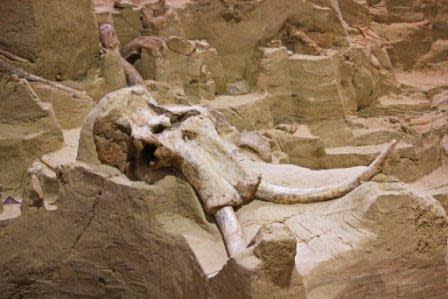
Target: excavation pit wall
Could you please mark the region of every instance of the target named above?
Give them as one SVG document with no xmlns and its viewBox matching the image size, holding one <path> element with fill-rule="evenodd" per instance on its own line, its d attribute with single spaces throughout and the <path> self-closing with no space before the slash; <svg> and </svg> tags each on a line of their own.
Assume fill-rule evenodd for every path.
<svg viewBox="0 0 448 299">
<path fill-rule="evenodd" d="M 341 198 L 330 202 L 305 205 L 277 205 L 256 200 L 238 210 L 237 214 L 249 241 L 263 224 L 284 223 L 293 233 L 297 243 L 294 267 L 289 269 L 288 279 L 269 279 L 276 270 L 263 267 L 263 261 L 253 246 L 229 260 L 219 230 L 209 217 L 204 214 L 202 207 L 192 188 L 184 179 L 169 175 L 153 184 L 131 181 L 116 169 L 108 166 L 95 166 L 77 162 L 62 169 L 60 175 L 60 196 L 57 202 L 58 210 L 50 211 L 30 207 L 24 210 L 22 216 L 10 222 L 3 222 L 1 250 L 4 254 L 0 265 L 4 271 L 0 278 L 5 286 L 3 294 L 7 296 L 19 291 L 32 295 L 58 295 L 81 296 L 85 294 L 100 296 L 134 296 L 222 298 L 230 294 L 263 298 L 275 290 L 280 297 L 295 296 L 299 298 L 323 296 L 335 291 L 345 294 L 361 295 L 367 291 L 379 296 L 392 296 L 398 293 L 414 296 L 423 292 L 436 296 L 446 293 L 445 278 L 447 274 L 445 264 L 447 217 L 439 203 L 433 199 L 420 197 L 409 191 L 406 186 L 383 175 Z M 347 170 L 313 171 L 293 166 L 263 164 L 254 164 L 272 183 L 294 184 L 299 177 L 305 177 L 301 187 L 315 187 L 318 181 L 339 180 L 362 171 L 363 167 L 353 168 Z M 31 288 L 17 283 L 22 278 L 33 282 Z M 13 280 L 8 275 L 12 270 L 15 274 Z M 375 262 L 365 263 L 366 258 Z M 21 252 L 20 258 L 14 252 Z"/>
</svg>

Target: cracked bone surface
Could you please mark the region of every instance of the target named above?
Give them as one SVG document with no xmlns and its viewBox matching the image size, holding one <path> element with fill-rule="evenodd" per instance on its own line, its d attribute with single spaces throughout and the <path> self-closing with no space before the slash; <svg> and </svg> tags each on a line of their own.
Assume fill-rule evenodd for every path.
<svg viewBox="0 0 448 299">
<path fill-rule="evenodd" d="M 448 216 L 448 0 L 57 0 L 0 0 L 0 298 L 302 298 L 446 298 L 448 293 Z"/>
<path fill-rule="evenodd" d="M 159 106 L 146 89 L 139 85 L 108 94 L 90 115 L 82 132 L 94 139 L 95 149 L 91 143 L 92 155 L 96 151 L 100 162 L 116 167 L 130 177 L 139 180 L 145 180 L 154 170 L 172 168 L 179 169 L 198 194 L 207 213 L 214 215 L 220 229 L 230 257 L 241 252 L 247 247 L 243 232 L 232 207 L 238 207 L 256 198 L 277 203 L 302 203 L 324 201 L 342 196 L 359 186 L 361 182 L 369 180 L 380 171 L 390 153 L 396 145 L 395 140 L 360 174 L 335 185 L 312 189 L 289 188 L 271 184 L 263 181 L 260 174 L 241 164 L 242 158 L 236 146 L 224 140 L 216 131 L 217 121 L 205 108 L 197 106 L 184 106 L 176 105 Z"/>
</svg>

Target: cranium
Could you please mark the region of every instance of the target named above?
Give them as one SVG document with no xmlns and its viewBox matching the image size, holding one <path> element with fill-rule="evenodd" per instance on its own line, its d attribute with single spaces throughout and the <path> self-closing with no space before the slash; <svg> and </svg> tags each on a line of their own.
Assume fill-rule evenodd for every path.
<svg viewBox="0 0 448 299">
<path fill-rule="evenodd" d="M 108 94 L 87 119 L 81 138 L 81 143 L 91 140 L 90 151 L 96 155 L 101 163 L 117 167 L 130 178 L 143 180 L 155 170 L 163 168 L 174 168 L 182 173 L 198 194 L 207 213 L 214 215 L 222 234 L 230 257 L 246 248 L 246 241 L 233 209 L 256 198 L 277 203 L 307 203 L 327 200 L 339 197 L 349 192 L 363 182 L 370 179 L 380 171 L 388 155 L 395 146 L 396 141 L 392 142 L 363 173 L 340 183 L 320 188 L 304 189 L 279 186 L 265 182 L 260 175 L 242 164 L 238 158 L 237 147 L 220 136 L 217 130 L 217 120 L 206 108 L 198 106 L 159 106 L 143 86 L 136 86 Z M 87 148 L 81 144 L 80 148 Z"/>
</svg>

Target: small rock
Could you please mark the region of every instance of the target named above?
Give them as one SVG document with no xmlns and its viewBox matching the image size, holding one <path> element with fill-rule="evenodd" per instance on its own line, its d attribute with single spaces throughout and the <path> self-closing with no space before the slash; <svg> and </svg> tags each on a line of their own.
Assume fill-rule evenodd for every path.
<svg viewBox="0 0 448 299">
<path fill-rule="evenodd" d="M 210 48 L 210 44 L 205 40 L 197 40 L 196 39 L 195 44 L 198 49 L 208 49 Z"/>
<path fill-rule="evenodd" d="M 54 209 L 57 207 L 52 205 L 57 199 L 59 192 L 58 178 L 56 172 L 45 164 L 39 161 L 35 161 L 27 171 L 25 177 L 22 198 L 23 196 L 22 212 L 30 208 L 30 207 L 39 208 L 45 207 L 47 209 Z"/>
<path fill-rule="evenodd" d="M 396 118 L 392 117 L 391 117 L 390 119 L 389 117 L 389 122 L 393 124 L 401 123 L 399 122 L 401 121 Z"/>
<path fill-rule="evenodd" d="M 297 131 L 298 127 L 297 124 L 279 124 L 275 126 L 275 128 L 286 132 L 292 134 L 293 134 Z"/>
<path fill-rule="evenodd" d="M 195 44 L 192 42 L 177 36 L 172 36 L 167 39 L 166 43 L 168 48 L 173 51 L 180 54 L 184 55 L 189 56 L 195 52 L 196 48 Z"/>
<path fill-rule="evenodd" d="M 12 74 L 11 77 L 14 82 L 20 82 L 20 79 L 18 75 L 16 74 Z"/>
<path fill-rule="evenodd" d="M 294 267 L 294 261 L 296 253 L 296 245 L 297 243 L 294 235 L 288 227 L 288 226 L 282 223 L 263 224 L 260 229 L 248 245 L 250 246 L 254 245 L 254 255 L 258 258 L 263 261 L 263 266 L 262 275 L 278 285 L 283 285 L 289 281 L 292 270 Z"/>
<path fill-rule="evenodd" d="M 250 92 L 250 88 L 246 81 L 242 80 L 241 80 L 234 83 L 228 85 L 228 89 L 227 93 L 231 95 L 241 95 L 246 94 Z"/>
<path fill-rule="evenodd" d="M 131 2 L 127 1 L 116 1 L 114 5 L 115 8 L 123 9 L 126 8 L 132 8 L 133 6 L 133 4 Z"/>
<path fill-rule="evenodd" d="M 442 148 L 444 155 L 448 157 L 448 135 L 447 135 L 442 139 L 441 146 L 442 144 Z"/>
<path fill-rule="evenodd" d="M 273 48 L 278 48 L 282 47 L 282 41 L 280 40 L 272 40 L 268 42 L 267 43 L 268 47 Z"/>
</svg>

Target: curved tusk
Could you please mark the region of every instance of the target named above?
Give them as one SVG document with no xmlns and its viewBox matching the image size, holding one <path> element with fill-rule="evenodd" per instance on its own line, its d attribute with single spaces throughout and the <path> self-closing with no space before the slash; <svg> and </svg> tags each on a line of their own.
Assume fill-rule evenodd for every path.
<svg viewBox="0 0 448 299">
<path fill-rule="evenodd" d="M 340 197 L 348 193 L 365 181 L 369 180 L 381 171 L 391 151 L 395 148 L 397 141 L 393 140 L 362 173 L 354 177 L 338 183 L 322 187 L 305 189 L 301 188 L 293 188 L 275 185 L 262 181 L 257 191 L 256 198 L 262 200 L 271 202 L 284 204 L 305 203 L 309 203 L 325 201 Z"/>
<path fill-rule="evenodd" d="M 232 207 L 230 205 L 225 207 L 221 208 L 216 212 L 215 217 L 217 223 L 222 235 L 229 257 L 231 257 L 243 251 L 247 246 L 242 228 Z"/>
</svg>

